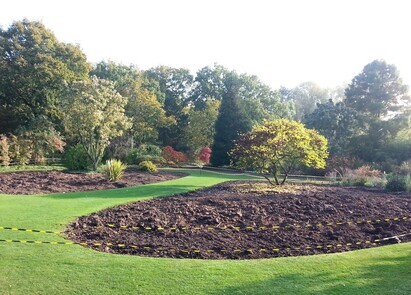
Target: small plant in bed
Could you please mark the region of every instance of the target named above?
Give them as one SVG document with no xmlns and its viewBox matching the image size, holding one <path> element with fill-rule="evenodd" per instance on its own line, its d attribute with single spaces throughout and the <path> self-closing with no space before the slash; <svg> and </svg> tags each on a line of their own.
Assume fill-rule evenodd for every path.
<svg viewBox="0 0 411 295">
<path fill-rule="evenodd" d="M 101 171 L 104 175 L 107 180 L 111 182 L 115 182 L 119 181 L 122 177 L 124 173 L 124 171 L 127 167 L 127 165 L 123 163 L 119 160 L 114 159 L 110 159 L 101 167 Z"/>
<path fill-rule="evenodd" d="M 150 161 L 144 161 L 140 163 L 139 166 L 138 166 L 141 171 L 150 172 L 150 173 L 157 172 L 158 170 L 155 164 Z"/>
</svg>

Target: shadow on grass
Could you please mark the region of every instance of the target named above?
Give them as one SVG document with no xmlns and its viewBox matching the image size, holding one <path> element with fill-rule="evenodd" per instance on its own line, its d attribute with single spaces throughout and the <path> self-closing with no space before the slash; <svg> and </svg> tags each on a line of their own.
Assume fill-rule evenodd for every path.
<svg viewBox="0 0 411 295">
<path fill-rule="evenodd" d="M 366 295 L 371 294 L 386 294 L 407 295 L 411 294 L 411 251 L 406 249 L 402 255 L 395 254 L 396 257 L 382 257 L 372 256 L 364 261 L 365 266 L 360 262 L 355 262 L 349 267 L 342 268 L 341 272 L 334 271 L 329 268 L 325 270 L 316 267 L 315 261 L 313 261 L 312 270 L 305 271 L 304 267 L 297 269 L 290 274 L 284 275 L 277 275 L 268 273 L 267 276 L 275 276 L 267 280 L 250 283 L 241 284 L 223 289 L 210 294 L 298 294 L 362 294 Z M 335 269 L 339 268 L 338 263 L 335 263 Z M 355 261 L 355 257 L 352 257 L 353 261 Z M 306 274 L 306 272 L 311 272 L 311 274 Z"/>
<path fill-rule="evenodd" d="M 188 185 L 178 184 L 170 184 L 154 185 L 148 184 L 150 185 L 144 185 L 137 187 L 124 188 L 104 190 L 90 191 L 80 192 L 76 192 L 53 194 L 38 196 L 42 198 L 59 199 L 93 198 L 100 199 L 108 198 L 106 199 L 122 199 L 137 198 L 159 197 L 176 194 L 198 189 L 203 188 L 203 186 Z"/>
</svg>

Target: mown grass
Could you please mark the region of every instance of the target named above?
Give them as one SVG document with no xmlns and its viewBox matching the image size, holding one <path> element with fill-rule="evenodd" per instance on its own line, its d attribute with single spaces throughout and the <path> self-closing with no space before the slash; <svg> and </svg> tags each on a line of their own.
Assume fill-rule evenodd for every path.
<svg viewBox="0 0 411 295">
<path fill-rule="evenodd" d="M 102 253 L 76 245 L 61 245 L 0 243 L 0 294 L 411 294 L 411 243 L 402 244 L 338 254 L 258 260 L 231 261 L 227 260 L 215 261 L 180 259 L 149 258 Z M 244 178 L 240 176 L 231 176 L 198 171 L 190 172 L 190 176 L 162 183 L 113 190 L 37 196 L 18 196 L 0 195 L 0 226 L 6 226 L 53 230 L 63 230 L 67 223 L 79 216 L 127 202 L 168 195 L 219 183 L 227 180 Z M 56 235 L 0 230 L 0 239 L 42 240 L 49 241 L 64 241 L 64 237 L 60 237 Z"/>
<path fill-rule="evenodd" d="M 50 171 L 55 170 L 59 171 L 66 170 L 64 166 L 56 164 L 57 165 L 29 165 L 21 166 L 17 165 L 11 166 L 4 167 L 6 166 L 0 166 L 0 173 L 9 172 L 31 171 Z"/>
</svg>

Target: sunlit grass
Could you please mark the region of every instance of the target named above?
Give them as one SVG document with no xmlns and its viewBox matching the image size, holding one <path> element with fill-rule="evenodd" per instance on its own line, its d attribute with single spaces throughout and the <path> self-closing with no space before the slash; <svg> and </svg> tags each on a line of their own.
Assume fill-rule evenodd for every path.
<svg viewBox="0 0 411 295">
<path fill-rule="evenodd" d="M 202 260 L 150 258 L 102 253 L 76 245 L 52 245 L 9 243 L 0 243 L 0 294 L 411 294 L 411 243 L 376 248 L 338 254 L 256 260 L 235 261 L 225 260 Z M 34 196 L 20 196 L 0 195 L 0 226 L 7 226 L 62 231 L 68 223 L 77 217 L 109 207 L 128 202 L 178 193 L 203 187 L 234 179 L 244 179 L 244 176 L 227 176 L 201 171 L 184 171 L 191 175 L 180 179 L 137 187 L 102 191 Z M 56 235 L 0 230 L 0 239 L 64 241 L 64 237 Z"/>
</svg>

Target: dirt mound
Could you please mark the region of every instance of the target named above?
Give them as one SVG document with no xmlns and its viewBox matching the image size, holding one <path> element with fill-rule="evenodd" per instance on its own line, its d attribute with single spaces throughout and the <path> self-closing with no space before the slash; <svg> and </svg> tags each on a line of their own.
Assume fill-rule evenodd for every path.
<svg viewBox="0 0 411 295">
<path fill-rule="evenodd" d="M 96 173 L 67 173 L 58 171 L 38 172 L 22 172 L 0 173 L 0 194 L 22 194 L 26 195 L 35 194 L 41 194 L 84 191 L 110 189 L 124 187 L 136 186 L 151 183 L 164 181 L 179 178 L 187 174 L 179 173 L 160 172 L 154 173 L 146 173 L 131 169 L 126 169 L 124 176 L 119 182 L 115 183 L 109 182 L 105 180 L 102 174 Z"/>
<path fill-rule="evenodd" d="M 306 185 L 289 185 L 279 188 L 274 188 L 258 182 L 230 182 L 202 190 L 160 199 L 156 199 L 129 204 L 109 209 L 83 217 L 72 224 L 66 234 L 76 242 L 86 242 L 91 247 L 105 252 L 158 257 L 164 257 L 230 259 L 243 259 L 339 252 L 368 247 L 411 240 L 410 236 L 385 241 L 380 239 L 411 232 L 411 194 L 389 194 L 382 191 L 369 189 Z"/>
</svg>

